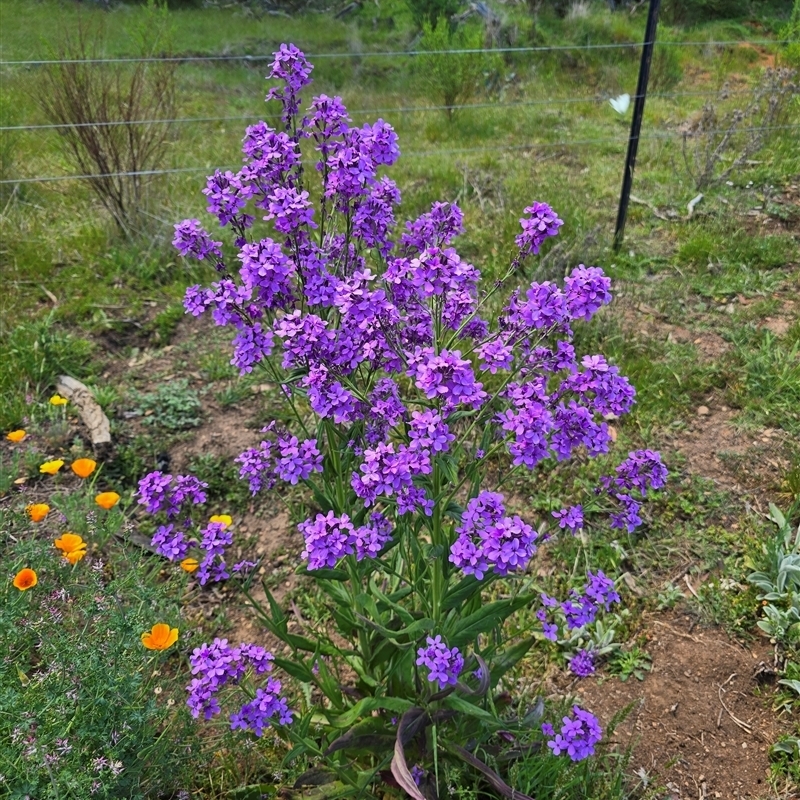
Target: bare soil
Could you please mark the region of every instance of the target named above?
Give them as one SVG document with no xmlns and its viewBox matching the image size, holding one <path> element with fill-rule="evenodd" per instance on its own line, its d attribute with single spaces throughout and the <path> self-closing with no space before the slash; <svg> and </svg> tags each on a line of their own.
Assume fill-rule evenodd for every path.
<svg viewBox="0 0 800 800">
<path fill-rule="evenodd" d="M 666 787 L 670 800 L 717 798 L 724 800 L 744 800 L 771 797 L 768 780 L 770 746 L 784 730 L 781 722 L 769 706 L 769 681 L 773 680 L 771 648 L 763 637 L 746 646 L 731 639 L 720 628 L 701 628 L 690 614 L 645 614 L 643 626 L 653 666 L 641 682 L 632 676 L 624 683 L 616 677 L 603 676 L 581 682 L 574 690 L 606 727 L 617 712 L 630 707 L 630 712 L 614 732 L 613 742 L 623 749 L 632 747 L 631 772 L 646 777 L 650 784 Z"/>
</svg>

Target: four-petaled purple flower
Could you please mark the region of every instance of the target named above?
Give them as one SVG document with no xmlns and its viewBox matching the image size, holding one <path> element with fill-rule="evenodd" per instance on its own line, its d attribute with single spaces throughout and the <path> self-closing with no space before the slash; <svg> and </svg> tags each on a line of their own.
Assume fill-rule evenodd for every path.
<svg viewBox="0 0 800 800">
<path fill-rule="evenodd" d="M 438 682 L 440 690 L 448 686 L 455 685 L 464 665 L 464 659 L 458 648 L 448 648 L 440 634 L 435 637 L 426 637 L 427 647 L 420 647 L 417 652 L 416 666 L 424 666 L 428 671 L 428 681 L 433 682 Z"/>
<path fill-rule="evenodd" d="M 580 761 L 594 754 L 596 745 L 602 737 L 602 730 L 596 717 L 589 712 L 581 709 L 577 706 L 572 706 L 573 718 L 563 717 L 561 731 L 556 733 L 551 725 L 542 726 L 543 731 L 551 738 L 547 744 L 554 755 L 567 754 L 572 761 Z"/>
</svg>

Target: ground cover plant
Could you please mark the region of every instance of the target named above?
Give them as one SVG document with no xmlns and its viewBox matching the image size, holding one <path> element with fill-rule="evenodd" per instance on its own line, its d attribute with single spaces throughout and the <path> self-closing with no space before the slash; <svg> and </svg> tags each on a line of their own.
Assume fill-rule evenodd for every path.
<svg viewBox="0 0 800 800">
<path fill-rule="evenodd" d="M 582 568 L 615 576 L 620 599 L 588 635 L 552 644 L 541 641 L 502 677 L 498 712 L 513 718 L 535 708 L 537 696 L 568 697 L 597 716 L 605 734 L 594 757 L 573 764 L 566 756 L 495 763 L 491 752 L 476 753 L 510 784 L 535 797 L 696 797 L 701 774 L 709 796 L 792 797 L 798 712 L 791 683 L 798 678 L 791 656 L 779 662 L 756 621 L 768 619 L 749 574 L 772 570 L 763 548 L 776 538 L 767 503 L 773 502 L 796 530 L 800 459 L 797 443 L 798 152 L 790 129 L 774 132 L 757 155 L 708 190 L 690 214 L 685 205 L 697 194 L 681 153 L 682 132 L 727 82 L 722 114 L 745 103 L 767 66 L 787 66 L 792 47 L 761 45 L 772 33 L 784 40 L 790 4 L 751 4 L 748 16 L 684 27 L 661 25 L 654 68 L 663 72 L 648 100 L 639 158 L 625 246 L 616 255 L 608 249 L 628 125 L 606 101 L 636 85 L 636 50 L 616 49 L 499 54 L 500 67 L 478 77 L 468 103 L 447 120 L 414 57 L 370 58 L 365 51 L 415 49 L 419 32 L 404 4 L 380 3 L 334 19 L 328 13 L 290 19 L 236 7 L 171 9 L 177 54 L 249 54 L 264 58 L 282 41 L 293 40 L 311 53 L 356 53 L 316 61 L 315 90 L 350 98 L 348 111 L 358 125 L 381 116 L 396 128 L 404 155 L 390 170 L 403 196 L 397 219 L 415 219 L 439 199 L 457 203 L 464 215 L 464 232 L 452 245 L 491 282 L 502 277 L 532 191 L 557 209 L 565 223 L 525 265 L 520 284 L 562 279 L 580 263 L 599 263 L 613 280 L 614 300 L 589 323 L 572 325 L 578 353 L 603 353 L 638 389 L 630 414 L 606 421 L 618 452 L 660 448 L 671 468 L 668 490 L 640 509 L 643 524 L 630 535 L 587 513 L 592 532 L 540 541 L 528 580 L 559 600 L 583 586 Z M 2 185 L 0 420 L 4 431 L 29 430 L 24 448 L 4 438 L 0 450 L 0 512 L 49 499 L 45 490 L 54 479 L 65 502 L 82 484 L 64 469 L 91 449 L 75 406 L 49 406 L 54 379 L 64 371 L 87 382 L 111 419 L 114 449 L 97 460 L 127 519 L 125 556 L 115 536 L 101 546 L 103 560 L 120 567 L 143 550 L 148 584 L 182 607 L 179 640 L 163 655 L 176 684 L 160 684 L 182 709 L 193 647 L 216 636 L 258 644 L 282 659 L 292 653 L 237 602 L 237 578 L 199 585 L 199 565 L 190 573 L 148 550 L 157 521 L 129 498 L 144 473 L 195 474 L 209 485 L 200 528 L 212 513 L 232 516 L 229 564 L 256 560 L 247 593 L 270 614 L 264 584 L 285 614 L 288 633 L 306 637 L 337 628 L 330 601 L 297 558 L 305 541 L 296 526 L 323 510 L 299 485 L 285 484 L 251 498 L 232 458 L 264 438 L 257 431 L 275 419 L 283 429 L 296 425 L 281 390 L 255 371 L 241 377 L 230 362 L 230 329 L 182 313 L 184 286 L 220 280 L 208 262 L 177 259 L 171 246 L 173 220 L 202 215 L 196 173 L 177 173 L 152 186 L 144 217 L 152 227 L 141 240 L 125 241 L 86 187 L 70 182 Z M 178 70 L 177 117 L 247 117 L 175 125 L 166 166 L 236 169 L 242 126 L 265 116 L 260 97 L 267 59 L 256 64 L 183 62 Z M 290 789 L 315 763 L 302 755 L 282 769 L 287 746 L 270 733 L 231 732 L 225 714 L 189 729 L 202 736 L 202 767 L 184 787 L 203 797 L 324 794 L 337 786 Z M 485 41 L 514 45 L 618 44 L 642 39 L 643 8 L 610 13 L 604 3 L 577 4 L 563 19 L 541 4 L 495 6 L 503 27 Z M 517 515 L 536 528 L 614 469 L 612 461 L 578 458 L 535 473 L 517 470 L 502 486 L 509 518 Z M 71 3 L 4 3 L 3 58 L 47 57 L 28 32 L 41 31 L 49 46 L 78 23 Z M 68 173 L 52 131 L 0 131 L 9 177 Z M 2 125 L 46 122 L 34 102 L 39 69 L 3 66 Z M 165 428 L 138 401 L 182 380 L 201 405 L 197 427 Z M 128 56 L 140 7 L 82 5 L 83 15 L 104 30 L 101 53 Z M 484 776 L 446 754 L 439 765 L 449 796 L 476 798 L 487 792 Z M 275 666 L 272 673 L 299 710 L 320 701 L 315 689 L 306 701 L 303 682 Z M 568 661 L 584 643 L 597 647 L 595 674 L 574 684 Z M 536 604 L 518 612 L 508 634 L 515 643 L 540 627 Z M 12 554 L 54 522 L 21 524 L 4 543 Z M 92 544 L 79 497 L 68 526 Z M 474 14 L 456 29 L 477 36 L 482 25 Z M 489 587 L 490 599 L 507 599 L 505 578 Z M 43 462 L 66 463 L 52 479 L 38 471 Z M 249 677 L 224 700 L 243 704 Z M 723 716 L 705 729 L 699 722 L 712 706 Z M 685 41 L 728 41 L 743 44 L 684 46 Z M 65 530 L 47 530 L 46 553 Z M 266 106 L 266 121 L 280 128 L 279 114 Z M 751 732 L 731 721 L 719 698 Z M 505 697 L 518 698 L 519 708 L 502 707 Z M 224 257 L 237 261 L 227 239 Z M 798 123 L 793 105 L 786 124 Z"/>
</svg>

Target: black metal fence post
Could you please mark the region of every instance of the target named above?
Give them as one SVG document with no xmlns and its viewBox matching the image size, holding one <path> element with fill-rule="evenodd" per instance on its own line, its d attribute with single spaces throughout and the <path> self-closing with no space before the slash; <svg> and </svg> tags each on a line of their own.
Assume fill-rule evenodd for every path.
<svg viewBox="0 0 800 800">
<path fill-rule="evenodd" d="M 614 238 L 614 250 L 618 250 L 622 244 L 637 152 L 653 50 L 655 41 L 660 0 L 650 0 L 649 8 L 633 112 L 631 127 L 619 206 Z"/>
</svg>

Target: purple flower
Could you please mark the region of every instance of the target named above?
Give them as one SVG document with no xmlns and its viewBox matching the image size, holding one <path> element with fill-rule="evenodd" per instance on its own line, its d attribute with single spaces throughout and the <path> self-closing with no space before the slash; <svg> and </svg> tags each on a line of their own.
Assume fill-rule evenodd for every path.
<svg viewBox="0 0 800 800">
<path fill-rule="evenodd" d="M 239 258 L 242 263 L 240 273 L 244 285 L 250 292 L 253 298 L 257 298 L 265 309 L 286 308 L 294 301 L 294 291 L 292 281 L 295 274 L 295 265 L 283 252 L 280 246 L 268 237 L 252 244 L 244 244 L 239 253 Z"/>
<path fill-rule="evenodd" d="M 455 436 L 451 434 L 448 427 L 442 420 L 441 415 L 429 410 L 424 412 L 412 411 L 412 420 L 409 426 L 409 435 L 411 439 L 410 450 L 429 450 L 435 453 L 447 451 L 451 442 L 455 441 Z"/>
<path fill-rule="evenodd" d="M 560 733 L 555 734 L 551 725 L 545 733 L 552 738 L 547 742 L 554 755 L 565 753 L 575 762 L 580 761 L 594 754 L 596 744 L 602 739 L 602 730 L 596 717 L 589 712 L 582 710 L 577 706 L 573 706 L 573 718 L 563 717 Z"/>
<path fill-rule="evenodd" d="M 241 479 L 248 479 L 251 493 L 255 495 L 264 488 L 271 489 L 276 481 L 273 453 L 273 443 L 269 441 L 262 441 L 258 447 L 249 449 L 240 454 L 235 460 L 240 466 L 239 475 Z"/>
<path fill-rule="evenodd" d="M 416 764 L 411 767 L 410 773 L 412 778 L 417 786 L 419 786 L 425 774 L 425 769 L 420 765 Z"/>
<path fill-rule="evenodd" d="M 434 202 L 430 212 L 422 215 L 415 221 L 406 223 L 407 232 L 402 235 L 402 244 L 410 251 L 423 252 L 428 246 L 441 247 L 450 243 L 454 237 L 463 232 L 463 214 L 457 204 L 451 203 Z"/>
<path fill-rule="evenodd" d="M 558 229 L 563 225 L 562 221 L 548 204 L 537 202 L 523 210 L 529 217 L 520 219 L 520 224 L 523 232 L 517 236 L 515 241 L 520 250 L 520 257 L 538 253 L 542 244 L 547 238 L 558 234 Z"/>
<path fill-rule="evenodd" d="M 430 399 L 440 399 L 444 401 L 446 410 L 456 409 L 460 404 L 473 408 L 479 408 L 488 396 L 483 389 L 483 384 L 476 381 L 471 363 L 461 357 L 460 351 L 449 351 L 443 348 L 438 355 L 430 346 L 425 348 L 417 347 L 413 355 L 409 359 L 408 375 L 415 380 L 415 385 Z"/>
<path fill-rule="evenodd" d="M 222 242 L 212 241 L 209 235 L 202 227 L 199 221 L 195 219 L 188 219 L 174 225 L 175 235 L 172 243 L 183 257 L 191 256 L 199 260 L 203 260 L 211 255 L 221 258 L 221 252 Z"/>
<path fill-rule="evenodd" d="M 615 481 L 616 485 L 627 490 L 638 490 L 644 498 L 648 489 L 658 490 L 665 486 L 668 472 L 663 464 L 659 453 L 649 450 L 630 451 L 628 458 L 616 468 L 617 477 Z"/>
<path fill-rule="evenodd" d="M 327 515 L 317 514 L 314 520 L 309 519 L 299 524 L 298 528 L 305 538 L 305 548 L 300 557 L 308 560 L 308 569 L 313 570 L 325 567 L 334 567 L 341 556 L 353 553 L 356 540 L 355 529 L 346 513 L 340 517 L 336 517 L 333 511 L 329 511 Z"/>
<path fill-rule="evenodd" d="M 172 475 L 157 471 L 146 474 L 139 482 L 138 489 L 135 495 L 138 499 L 139 504 L 145 505 L 147 513 L 154 514 L 163 509 L 169 500 Z"/>
<path fill-rule="evenodd" d="M 275 229 L 282 233 L 290 234 L 305 226 L 316 229 L 316 225 L 313 221 L 313 208 L 309 200 L 309 195 L 307 191 L 299 191 L 293 187 L 283 188 L 277 186 L 268 197 L 268 213 L 263 219 L 268 220 L 274 220 Z"/>
<path fill-rule="evenodd" d="M 418 648 L 416 662 L 417 666 L 424 666 L 428 671 L 428 681 L 433 682 L 438 681 L 440 690 L 450 685 L 455 685 L 464 664 L 464 659 L 458 648 L 449 649 L 439 634 L 435 638 L 427 637 L 426 641 L 428 646 Z"/>
<path fill-rule="evenodd" d="M 356 557 L 358 562 L 367 557 L 375 558 L 386 543 L 391 540 L 393 527 L 391 523 L 380 513 L 373 513 L 370 517 L 369 523 L 353 530 Z"/>
<path fill-rule="evenodd" d="M 230 720 L 232 730 L 240 729 L 253 731 L 257 737 L 261 737 L 265 728 L 270 727 L 270 721 L 276 718 L 280 724 L 285 725 L 292 724 L 292 713 L 289 709 L 287 701 L 279 695 L 282 687 L 280 681 L 270 677 L 265 687 L 258 688 L 252 701 L 243 705 L 239 711 L 231 715 Z"/>
<path fill-rule="evenodd" d="M 151 544 L 159 554 L 171 561 L 179 561 L 185 558 L 190 546 L 182 531 L 175 531 L 173 524 L 166 524 L 158 527 L 151 540 Z"/>
<path fill-rule="evenodd" d="M 552 516 L 557 520 L 560 528 L 569 530 L 573 534 L 583 528 L 584 523 L 583 510 L 581 505 L 578 505 L 565 508 L 559 511 L 552 512 Z"/>
<path fill-rule="evenodd" d="M 155 514 L 165 510 L 168 519 L 173 519 L 186 511 L 188 506 L 204 505 L 207 498 L 204 490 L 208 488 L 207 484 L 192 476 L 174 476 L 156 471 L 147 474 L 139 483 L 138 490 L 135 494 L 140 504 L 144 505 L 148 513 Z"/>
<path fill-rule="evenodd" d="M 275 469 L 281 479 L 294 485 L 309 478 L 312 472 L 322 472 L 322 456 L 317 447 L 317 439 L 310 439 L 300 442 L 295 436 L 278 438 L 278 455 L 276 455 Z"/>
<path fill-rule="evenodd" d="M 478 497 L 471 499 L 462 515 L 461 525 L 456 528 L 458 537 L 451 547 L 449 560 L 468 574 L 474 574 L 480 581 L 489 570 L 504 576 L 511 571 L 524 570 L 537 549 L 535 543 L 539 534 L 518 516 L 510 517 L 504 515 L 503 495 L 483 491 Z"/>
<path fill-rule="evenodd" d="M 573 319 L 582 319 L 589 321 L 600 307 L 611 302 L 612 297 L 610 291 L 611 281 L 599 267 L 586 267 L 581 264 L 565 279 L 564 291 L 570 316 Z"/>
<path fill-rule="evenodd" d="M 476 348 L 476 353 L 482 361 L 480 368 L 482 370 L 489 370 L 493 375 L 499 370 L 509 370 L 513 362 L 513 349 L 503 338 L 496 338 Z"/>
<path fill-rule="evenodd" d="M 300 99 L 300 91 L 310 83 L 309 75 L 314 68 L 306 59 L 303 53 L 292 44 L 281 44 L 280 49 L 274 53 L 275 59 L 271 67 L 269 78 L 281 80 L 283 86 L 270 89 L 266 97 L 267 100 L 276 99 L 283 105 L 282 117 L 285 123 L 290 126 L 299 109 Z"/>
<path fill-rule="evenodd" d="M 569 660 L 569 668 L 572 673 L 579 677 L 587 677 L 595 672 L 595 655 L 593 651 L 581 649 Z"/>
<path fill-rule="evenodd" d="M 227 683 L 237 684 L 250 668 L 257 676 L 272 670 L 273 655 L 255 644 L 243 644 L 235 648 L 229 646 L 226 639 L 215 639 L 212 644 L 204 644 L 194 650 L 189 660 L 193 679 L 187 687 L 189 694 L 187 703 L 195 719 L 202 713 L 207 720 L 221 711 L 217 695 Z M 277 717 L 280 724 L 291 724 L 292 717 L 285 700 L 279 696 L 282 684 L 271 677 L 264 686 L 256 690 L 255 699 L 230 716 L 232 729 L 240 728 L 253 730 L 260 737 L 270 721 Z"/>
<path fill-rule="evenodd" d="M 233 340 L 234 354 L 230 363 L 239 369 L 241 376 L 250 373 L 256 365 L 271 354 L 273 349 L 273 335 L 271 331 L 264 331 L 260 323 L 256 322 L 251 326 L 243 327 Z"/>
</svg>

